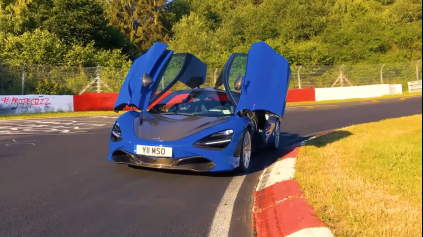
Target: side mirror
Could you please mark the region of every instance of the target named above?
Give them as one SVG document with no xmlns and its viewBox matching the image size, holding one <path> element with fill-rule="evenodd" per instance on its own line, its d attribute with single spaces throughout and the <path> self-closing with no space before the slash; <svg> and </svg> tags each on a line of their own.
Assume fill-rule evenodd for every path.
<svg viewBox="0 0 423 237">
<path fill-rule="evenodd" d="M 236 90 L 238 91 L 241 90 L 244 77 L 240 75 L 241 76 L 238 76 L 234 84 L 235 91 Z"/>
<path fill-rule="evenodd" d="M 153 80 L 149 74 L 145 73 L 144 75 L 143 73 L 142 82 L 144 87 L 149 87 L 153 82 Z"/>
</svg>

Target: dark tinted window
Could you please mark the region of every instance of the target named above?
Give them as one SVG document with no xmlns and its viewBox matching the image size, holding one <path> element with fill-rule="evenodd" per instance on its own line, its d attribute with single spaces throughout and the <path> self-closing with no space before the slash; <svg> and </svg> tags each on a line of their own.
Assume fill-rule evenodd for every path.
<svg viewBox="0 0 423 237">
<path fill-rule="evenodd" d="M 212 90 L 193 90 L 189 91 L 180 91 L 171 93 L 162 100 L 150 111 L 151 113 L 172 114 L 181 114 L 194 116 L 217 117 L 226 116 L 230 116 L 234 114 L 234 107 L 228 98 L 225 92 L 216 91 Z"/>
</svg>

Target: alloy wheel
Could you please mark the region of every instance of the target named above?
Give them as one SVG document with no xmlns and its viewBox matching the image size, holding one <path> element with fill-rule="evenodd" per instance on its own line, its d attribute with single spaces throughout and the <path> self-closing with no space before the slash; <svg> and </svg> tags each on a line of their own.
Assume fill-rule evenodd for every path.
<svg viewBox="0 0 423 237">
<path fill-rule="evenodd" d="M 275 133 L 274 135 L 275 139 L 275 148 L 278 148 L 279 147 L 280 139 L 280 125 L 278 121 L 275 126 L 275 131 L 274 129 Z"/>
<path fill-rule="evenodd" d="M 243 151 L 243 157 L 244 167 L 247 169 L 249 167 L 251 160 L 251 153 L 252 149 L 251 138 L 249 131 L 248 133 L 247 131 L 244 137 L 244 139 L 243 146 L 244 144 Z"/>
</svg>

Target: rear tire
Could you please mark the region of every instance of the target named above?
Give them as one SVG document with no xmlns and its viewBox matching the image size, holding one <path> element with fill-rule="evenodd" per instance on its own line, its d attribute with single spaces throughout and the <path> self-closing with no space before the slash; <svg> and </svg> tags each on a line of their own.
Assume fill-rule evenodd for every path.
<svg viewBox="0 0 423 237">
<path fill-rule="evenodd" d="M 242 148 L 240 156 L 240 162 L 239 171 L 243 173 L 247 173 L 249 171 L 251 162 L 252 150 L 252 140 L 251 133 L 249 129 L 246 129 L 248 130 L 244 133 L 242 141 Z"/>
</svg>

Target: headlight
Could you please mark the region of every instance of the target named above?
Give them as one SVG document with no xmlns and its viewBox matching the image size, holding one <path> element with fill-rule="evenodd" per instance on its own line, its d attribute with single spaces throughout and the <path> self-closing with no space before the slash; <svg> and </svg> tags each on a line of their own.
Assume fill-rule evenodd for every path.
<svg viewBox="0 0 423 237">
<path fill-rule="evenodd" d="M 111 140 L 114 142 L 122 141 L 123 139 L 123 137 L 119 124 L 116 122 L 113 127 L 111 134 Z"/>
<path fill-rule="evenodd" d="M 211 135 L 202 139 L 194 144 L 195 147 L 214 150 L 221 150 L 226 149 L 232 140 L 234 132 L 233 130 L 225 130 Z"/>
</svg>

